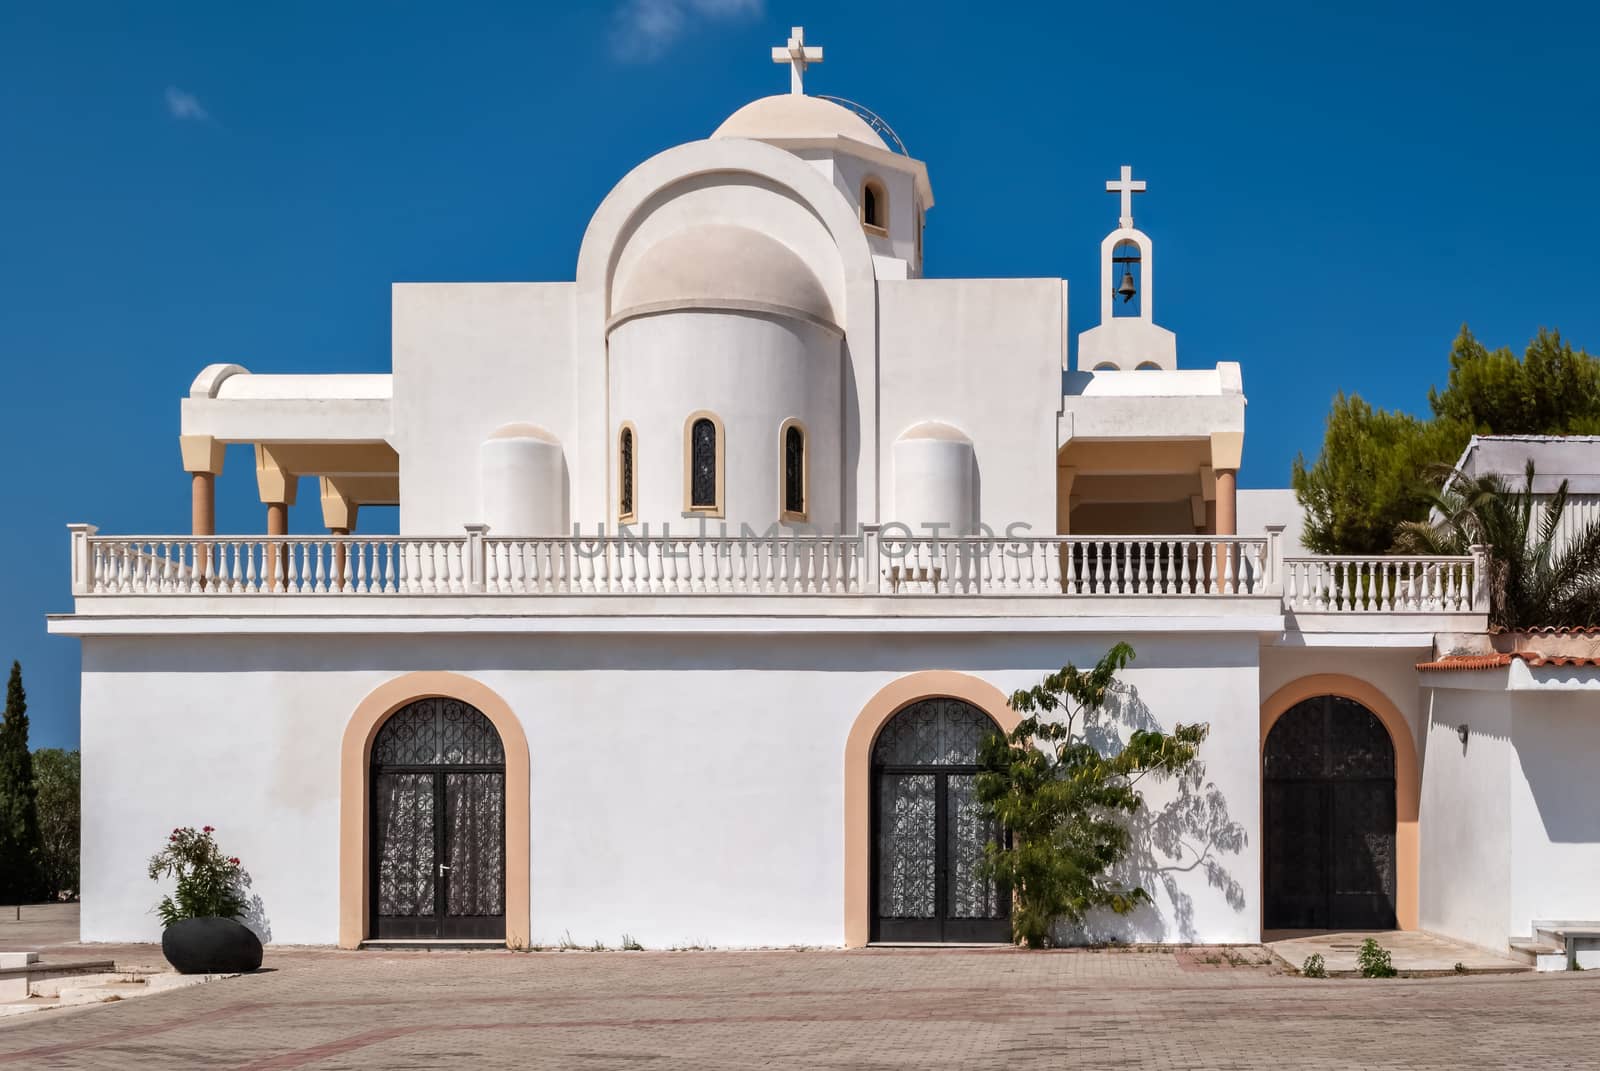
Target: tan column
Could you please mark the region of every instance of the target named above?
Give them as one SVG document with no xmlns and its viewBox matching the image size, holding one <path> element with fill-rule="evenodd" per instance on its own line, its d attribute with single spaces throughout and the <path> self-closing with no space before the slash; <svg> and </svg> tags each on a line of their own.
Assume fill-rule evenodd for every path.
<svg viewBox="0 0 1600 1071">
<path fill-rule="evenodd" d="M 343 491 L 333 479 L 323 476 L 320 480 L 321 501 L 324 523 L 332 536 L 349 536 L 355 528 L 359 506 Z M 342 589 L 347 561 L 347 547 L 342 543 L 335 545 L 332 584 L 335 590 Z"/>
<path fill-rule="evenodd" d="M 1218 469 L 1215 474 L 1217 491 L 1216 504 L 1216 535 L 1237 536 L 1237 471 L 1230 469 Z"/>
<path fill-rule="evenodd" d="M 268 536 L 286 536 L 288 532 L 288 511 L 296 500 L 298 478 L 281 464 L 271 446 L 257 444 L 255 448 L 258 490 L 261 500 L 266 507 L 266 530 Z M 268 590 L 277 590 L 280 576 L 287 577 L 287 544 L 270 542 L 266 565 Z"/>
<path fill-rule="evenodd" d="M 226 445 L 209 436 L 180 435 L 180 450 L 184 469 L 191 474 L 191 534 L 195 536 L 215 536 L 215 478 L 222 470 Z M 208 545 L 195 548 L 194 566 L 203 587 L 210 568 L 210 553 Z"/>
</svg>

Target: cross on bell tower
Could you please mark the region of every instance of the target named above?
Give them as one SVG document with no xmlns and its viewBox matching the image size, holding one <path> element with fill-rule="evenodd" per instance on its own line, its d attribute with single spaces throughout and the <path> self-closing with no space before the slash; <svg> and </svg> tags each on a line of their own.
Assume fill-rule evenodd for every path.
<svg viewBox="0 0 1600 1071">
<path fill-rule="evenodd" d="M 1133 229 L 1132 200 L 1133 194 L 1146 192 L 1147 184 L 1145 180 L 1132 180 L 1132 165 L 1121 165 L 1121 180 L 1107 180 L 1106 191 L 1121 194 L 1121 205 L 1120 226 L 1124 229 Z"/>
<path fill-rule="evenodd" d="M 804 41 L 803 27 L 796 26 L 791 28 L 791 35 L 785 46 L 774 47 L 771 52 L 773 63 L 789 64 L 791 69 L 791 93 L 803 95 L 803 76 L 808 64 L 823 62 L 823 49 L 819 46 L 807 46 Z"/>
</svg>

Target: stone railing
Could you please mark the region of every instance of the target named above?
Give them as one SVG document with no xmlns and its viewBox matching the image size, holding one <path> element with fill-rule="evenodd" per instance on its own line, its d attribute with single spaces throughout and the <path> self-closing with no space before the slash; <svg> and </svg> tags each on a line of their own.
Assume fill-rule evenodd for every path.
<svg viewBox="0 0 1600 1071">
<path fill-rule="evenodd" d="M 643 595 L 676 594 L 860 596 L 1138 598 L 1282 596 L 1284 609 L 1305 614 L 1467 614 L 1488 609 L 1481 552 L 1473 557 L 1281 557 L 1277 530 L 1262 537 L 1096 537 L 1092 536 L 897 538 L 868 525 L 854 536 L 784 536 L 709 538 L 654 536 L 492 538 L 477 524 L 457 537 L 101 537 L 91 525 L 72 525 L 73 591 L 78 596 L 419 595 Z"/>
<path fill-rule="evenodd" d="M 1488 612 L 1484 548 L 1474 548 L 1474 555 L 1463 557 L 1439 557 L 1341 556 L 1285 558 L 1282 568 L 1282 591 L 1286 610 L 1307 613 L 1378 614 L 1430 613 L 1462 614 Z"/>
<path fill-rule="evenodd" d="M 1227 596 L 1271 593 L 1271 538 L 1197 537 L 888 538 L 870 525 L 854 536 L 790 536 L 705 538 L 656 536 L 489 538 L 483 526 L 470 526 L 465 537 L 114 537 L 97 535 L 91 526 L 73 526 L 73 584 L 78 595 L 366 595 L 775 594 L 947 596 Z"/>
</svg>

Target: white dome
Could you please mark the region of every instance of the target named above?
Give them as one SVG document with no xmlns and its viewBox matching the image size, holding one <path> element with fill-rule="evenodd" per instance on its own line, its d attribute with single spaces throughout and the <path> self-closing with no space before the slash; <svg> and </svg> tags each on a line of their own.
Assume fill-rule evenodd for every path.
<svg viewBox="0 0 1600 1071">
<path fill-rule="evenodd" d="M 864 120 L 850 110 L 832 102 L 811 96 L 791 93 L 761 98 L 740 108 L 721 124 L 713 134 L 712 138 L 745 138 L 757 140 L 792 139 L 818 139 L 842 136 L 887 151 L 888 145 Z"/>
<path fill-rule="evenodd" d="M 750 228 L 724 224 L 701 224 L 670 234 L 653 245 L 618 275 L 612 299 L 612 323 L 640 314 L 678 309 L 736 309 L 763 312 L 789 312 L 834 328 L 839 324 L 825 287 L 799 255 L 784 243 Z"/>
</svg>

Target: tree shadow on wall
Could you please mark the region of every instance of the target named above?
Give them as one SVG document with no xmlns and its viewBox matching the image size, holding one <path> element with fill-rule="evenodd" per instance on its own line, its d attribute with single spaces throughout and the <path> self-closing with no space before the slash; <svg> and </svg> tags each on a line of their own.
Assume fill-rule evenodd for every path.
<svg viewBox="0 0 1600 1071">
<path fill-rule="evenodd" d="M 1144 780 L 1139 786 L 1146 805 L 1129 819 L 1131 840 L 1127 854 L 1109 873 L 1115 883 L 1144 888 L 1158 902 L 1139 906 L 1125 916 L 1106 911 L 1093 912 L 1081 927 L 1067 928 L 1061 935 L 1069 942 L 1198 940 L 1193 897 L 1186 889 L 1186 875 L 1202 875 L 1210 888 L 1219 890 L 1234 912 L 1243 912 L 1248 904 L 1244 888 L 1223 863 L 1226 857 L 1239 855 L 1249 843 L 1244 825 L 1231 818 L 1225 796 L 1205 775 L 1205 743 L 1201 744 L 1198 758 L 1184 773 L 1164 781 Z M 1084 739 L 1104 755 L 1119 749 L 1131 732 L 1164 730 L 1132 684 L 1119 681 L 1112 685 L 1100 714 L 1085 727 Z M 1171 917 L 1162 912 L 1164 898 Z"/>
</svg>

